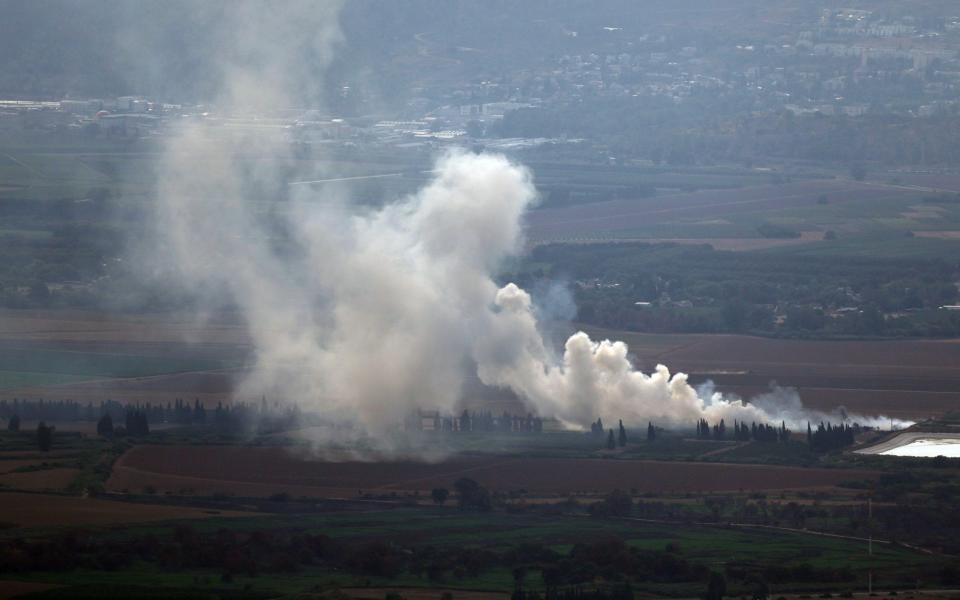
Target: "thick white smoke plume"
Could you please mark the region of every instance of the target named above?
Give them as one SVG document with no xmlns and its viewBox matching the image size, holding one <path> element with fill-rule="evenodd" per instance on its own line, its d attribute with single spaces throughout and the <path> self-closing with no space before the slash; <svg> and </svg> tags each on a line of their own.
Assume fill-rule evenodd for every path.
<svg viewBox="0 0 960 600">
<path fill-rule="evenodd" d="M 529 294 L 512 283 L 499 289 L 492 278 L 499 264 L 522 249 L 522 216 L 537 196 L 528 171 L 499 156 L 453 153 L 438 161 L 436 179 L 420 192 L 376 211 L 351 213 L 300 200 L 286 225 L 304 255 L 283 260 L 272 254 L 271 242 L 230 178 L 211 184 L 211 173 L 232 173 L 230 159 L 221 156 L 197 178 L 188 176 L 197 160 L 194 132 L 182 134 L 170 159 L 179 174 L 164 186 L 162 222 L 185 271 L 202 281 L 220 278 L 246 317 L 257 354 L 256 366 L 241 395 L 280 398 L 332 418 L 353 421 L 375 430 L 390 428 L 415 409 L 459 410 L 466 369 L 475 368 L 484 384 L 512 389 L 539 415 L 555 417 L 572 426 L 584 426 L 600 416 L 623 418 L 628 423 L 692 424 L 696 419 L 801 422 L 807 414 L 800 406 L 765 408 L 696 391 L 682 373 L 672 375 L 663 365 L 650 375 L 634 370 L 623 342 L 594 342 L 582 331 L 568 338 L 561 359 L 546 346 L 539 330 Z M 200 142 L 201 152 L 212 150 Z"/>
<path fill-rule="evenodd" d="M 513 283 L 499 288 L 493 279 L 504 260 L 522 251 L 523 215 L 537 197 L 530 172 L 500 156 L 453 152 L 439 159 L 434 180 L 421 191 L 382 208 L 362 210 L 335 198 L 317 198 L 308 186 L 285 187 L 284 177 L 295 171 L 285 130 L 266 127 L 229 128 L 229 117 L 249 110 L 262 112 L 292 105 L 302 83 L 291 47 L 311 47 L 322 57 L 338 39 L 331 13 L 314 12 L 312 3 L 281 3 L 263 16 L 240 12 L 242 24 L 224 52 L 222 93 L 217 106 L 224 118 L 218 125 L 186 119 L 170 133 L 161 171 L 157 221 L 161 251 L 170 257 L 185 282 L 199 289 L 225 290 L 241 311 L 253 341 L 256 363 L 237 395 L 248 400 L 265 396 L 371 431 L 389 430 L 418 408 L 450 413 L 461 409 L 463 378 L 473 369 L 485 384 L 514 390 L 532 412 L 581 428 L 599 417 L 622 419 L 629 424 L 691 425 L 696 419 L 800 422 L 803 414 L 701 394 L 687 383 L 687 376 L 660 366 L 650 375 L 634 370 L 623 342 L 595 342 L 582 332 L 569 337 L 560 357 L 543 339 L 529 295 Z"/>
</svg>

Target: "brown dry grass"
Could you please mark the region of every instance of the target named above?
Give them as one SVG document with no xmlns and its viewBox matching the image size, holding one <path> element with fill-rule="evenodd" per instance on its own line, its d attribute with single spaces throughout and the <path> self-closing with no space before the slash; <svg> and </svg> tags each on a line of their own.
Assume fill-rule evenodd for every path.
<svg viewBox="0 0 960 600">
<path fill-rule="evenodd" d="M 285 492 L 298 496 L 337 497 L 356 497 L 359 491 L 378 493 L 426 492 L 436 487 L 450 487 L 459 477 L 469 477 L 494 490 L 524 490 L 536 494 L 606 493 L 616 488 L 670 493 L 813 488 L 835 485 L 841 481 L 874 477 L 874 473 L 866 471 L 791 468 L 775 466 L 590 459 L 457 456 L 436 464 L 413 462 L 323 462 L 295 456 L 282 447 L 176 446 L 138 446 L 125 454 L 117 463 L 107 485 L 110 490 L 136 490 L 147 485 L 174 492 L 211 493 L 217 492 L 259 496 Z"/>
<path fill-rule="evenodd" d="M 78 526 L 105 526 L 118 524 L 186 519 L 207 518 L 213 516 L 248 516 L 252 514 L 235 511 L 212 511 L 186 507 L 139 504 L 106 500 L 106 499 L 10 492 L 0 494 L 0 520 L 23 527 Z"/>
</svg>

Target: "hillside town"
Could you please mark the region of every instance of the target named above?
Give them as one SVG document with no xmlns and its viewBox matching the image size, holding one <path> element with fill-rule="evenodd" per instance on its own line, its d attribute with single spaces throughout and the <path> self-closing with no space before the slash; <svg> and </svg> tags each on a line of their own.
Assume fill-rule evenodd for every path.
<svg viewBox="0 0 960 600">
<path fill-rule="evenodd" d="M 0 131 L 35 130 L 75 131 L 94 136 L 133 138 L 155 136 L 176 119 L 206 120 L 225 128 L 275 128 L 288 131 L 304 143 L 369 143 L 391 147 L 431 146 L 482 140 L 493 150 L 532 147 L 548 142 L 577 142 L 592 139 L 590 117 L 578 127 L 583 135 L 549 137 L 529 133 L 528 120 L 561 118 L 548 115 L 556 109 L 587 110 L 599 101 L 627 101 L 643 110 L 696 108 L 706 102 L 716 109 L 716 116 L 793 114 L 852 118 L 891 115 L 921 119 L 957 113 L 960 84 L 960 17 L 888 17 L 882 13 L 856 9 L 824 9 L 815 21 L 780 23 L 751 35 L 739 33 L 706 37 L 672 26 L 630 27 L 612 24 L 597 31 L 565 31 L 581 52 L 545 55 L 534 67 L 522 63 L 491 78 L 465 71 L 462 79 L 451 78 L 411 89 L 404 104 L 371 114 L 336 114 L 309 106 L 273 108 L 266 114 L 224 114 L 214 105 L 171 104 L 168 99 L 125 96 L 110 98 L 13 98 L 0 100 Z M 345 87 L 341 93 L 362 96 L 366 91 Z"/>
</svg>

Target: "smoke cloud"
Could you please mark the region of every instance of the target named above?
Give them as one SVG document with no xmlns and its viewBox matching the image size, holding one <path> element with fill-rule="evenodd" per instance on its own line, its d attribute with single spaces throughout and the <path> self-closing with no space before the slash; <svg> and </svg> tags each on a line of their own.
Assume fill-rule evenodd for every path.
<svg viewBox="0 0 960 600">
<path fill-rule="evenodd" d="M 270 114 L 297 104 L 306 92 L 302 53 L 289 50 L 306 48 L 319 64 L 328 60 L 339 39 L 335 3 L 284 2 L 258 14 L 249 3 L 225 12 L 232 22 L 217 52 L 221 85 L 217 105 L 222 121 L 184 119 L 170 131 L 161 168 L 157 216 L 157 252 L 171 260 L 181 281 L 201 292 L 225 293 L 241 311 L 255 348 L 255 364 L 236 395 L 248 399 L 265 396 L 370 432 L 389 431 L 417 408 L 451 413 L 460 410 L 465 376 L 473 370 L 485 384 L 514 390 L 530 411 L 578 429 L 601 417 L 631 424 L 689 425 L 699 418 L 800 424 L 809 417 L 797 398 L 786 403 L 763 397 L 752 404 L 693 389 L 685 375 L 660 366 L 648 375 L 633 368 L 624 342 L 594 341 L 581 331 L 569 337 L 560 352 L 545 340 L 537 314 L 563 314 L 563 296 L 552 292 L 539 310 L 529 294 L 512 283 L 499 288 L 495 279 L 504 262 L 523 250 L 523 215 L 538 199 L 531 173 L 502 156 L 452 152 L 438 158 L 434 179 L 417 193 L 377 209 L 359 209 L 342 198 L 319 197 L 307 186 L 286 187 L 283 180 L 298 168 L 290 156 L 290 138 L 282 126 L 231 130 L 228 117 L 239 114 Z"/>
</svg>

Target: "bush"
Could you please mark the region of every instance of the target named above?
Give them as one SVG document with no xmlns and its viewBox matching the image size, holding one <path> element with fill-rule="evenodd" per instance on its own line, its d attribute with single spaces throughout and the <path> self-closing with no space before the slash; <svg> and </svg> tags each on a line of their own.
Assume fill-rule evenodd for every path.
<svg viewBox="0 0 960 600">
<path fill-rule="evenodd" d="M 460 478 L 454 485 L 458 495 L 459 506 L 464 509 L 468 508 L 472 508 L 484 511 L 490 510 L 492 506 L 491 498 L 489 492 L 475 481 L 468 478 Z"/>
<path fill-rule="evenodd" d="M 443 505 L 446 501 L 449 496 L 449 491 L 445 488 L 436 488 L 431 491 L 431 496 L 433 503 L 439 505 Z"/>
</svg>

